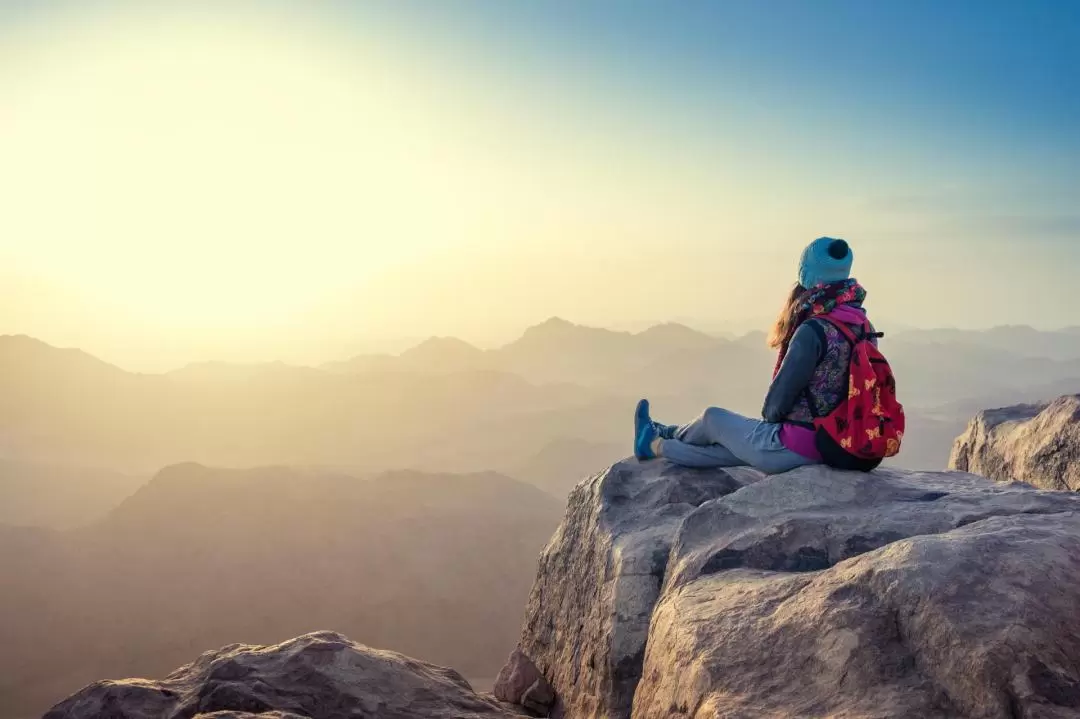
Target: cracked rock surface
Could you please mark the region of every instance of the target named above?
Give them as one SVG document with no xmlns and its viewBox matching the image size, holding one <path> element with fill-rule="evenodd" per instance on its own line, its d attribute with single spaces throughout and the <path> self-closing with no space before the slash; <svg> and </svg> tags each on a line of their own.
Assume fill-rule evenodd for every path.
<svg viewBox="0 0 1080 719">
<path fill-rule="evenodd" d="M 666 464 L 625 462 L 580 484 L 571 496 L 564 522 L 542 555 L 519 647 L 551 683 L 557 697 L 551 715 L 577 718 L 728 717 L 985 717 L 1080 718 L 1080 496 L 958 473 L 883 470 L 861 475 L 812 466 L 766 479 L 745 470 L 698 472 Z"/>
</svg>

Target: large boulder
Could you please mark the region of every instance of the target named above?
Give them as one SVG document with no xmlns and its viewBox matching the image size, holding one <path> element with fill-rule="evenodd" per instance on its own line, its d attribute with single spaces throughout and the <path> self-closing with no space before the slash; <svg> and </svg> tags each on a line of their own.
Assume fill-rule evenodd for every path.
<svg viewBox="0 0 1080 719">
<path fill-rule="evenodd" d="M 566 518 L 543 554 L 518 650 L 550 683 L 557 697 L 551 714 L 578 718 L 728 717 L 1080 717 L 1080 630 L 1074 621 L 1080 602 L 1080 496 L 958 473 L 922 473 L 883 469 L 866 475 L 813 466 L 765 479 L 743 470 L 702 474 L 660 462 L 637 464 L 627 462 L 579 486 L 571 496 Z M 657 502 L 665 493 L 681 501 Z"/>
<path fill-rule="evenodd" d="M 523 658 L 529 658 L 556 690 L 557 702 L 549 709 L 553 715 L 574 718 L 628 716 L 642 665 L 652 612 L 658 599 L 666 571 L 671 545 L 684 518 L 704 502 L 732 493 L 744 483 L 726 471 L 692 471 L 657 462 L 640 464 L 629 460 L 579 484 L 570 495 L 566 516 L 541 556 L 536 580 L 528 603 L 520 648 L 503 675 L 522 674 Z M 495 696 L 512 702 L 517 699 L 500 684 Z"/>
<path fill-rule="evenodd" d="M 981 412 L 971 421 L 963 434 L 954 442 L 949 468 L 975 473 L 1000 481 L 1020 480 L 1042 488 L 1080 490 L 1080 395 L 1069 395 L 1048 404 L 1017 406 Z"/>
<path fill-rule="evenodd" d="M 317 632 L 273 646 L 232 645 L 207 653 L 159 681 L 140 680 L 102 681 L 89 686 L 50 710 L 43 719 L 175 719 L 183 716 L 198 719 L 354 719 L 365 716 L 374 719 L 510 719 L 521 716 L 517 711 L 474 692 L 466 680 L 455 671 L 421 662 L 396 653 L 369 649 L 333 632 Z"/>
<path fill-rule="evenodd" d="M 686 518 L 672 551 L 669 575 L 652 620 L 648 649 L 633 708 L 633 717 L 857 717 L 900 718 L 1080 716 L 1080 631 L 1074 623 L 1080 599 L 1080 496 L 1033 490 L 1022 485 L 997 485 L 976 476 L 882 471 L 869 475 L 843 474 L 815 467 L 771 478 L 697 510 Z"/>
</svg>

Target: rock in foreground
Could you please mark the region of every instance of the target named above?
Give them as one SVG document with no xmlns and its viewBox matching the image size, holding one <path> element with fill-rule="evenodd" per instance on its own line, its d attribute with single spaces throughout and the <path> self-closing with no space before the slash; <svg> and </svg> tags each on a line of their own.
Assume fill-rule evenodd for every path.
<svg viewBox="0 0 1080 719">
<path fill-rule="evenodd" d="M 920 473 L 886 469 L 865 475 L 812 467 L 758 480 L 742 472 L 706 474 L 657 462 L 638 465 L 628 461 L 576 488 L 563 523 L 543 554 L 515 663 L 536 665 L 556 693 L 550 715 L 578 719 L 868 717 L 879 719 L 969 717 L 1080 717 L 1080 629 L 1074 620 L 1080 601 L 1080 495 L 999 483 L 964 473 Z"/>
<path fill-rule="evenodd" d="M 874 717 L 944 719 L 959 717 L 1080 717 L 1080 637 L 1074 623 L 1080 595 L 1080 516 L 1069 513 L 1049 516 L 1025 515 L 991 518 L 948 533 L 912 537 L 821 571 L 785 573 L 740 568 L 708 575 L 667 593 L 654 615 L 643 679 L 635 696 L 633 716 L 756 719 L 760 717 Z"/>
<path fill-rule="evenodd" d="M 1070 395 L 1044 405 L 1023 405 L 980 412 L 969 424 L 966 430 L 955 442 L 949 464 L 951 469 L 975 473 L 1000 481 L 1018 480 L 1046 489 L 1080 490 L 1080 395 Z"/>
<path fill-rule="evenodd" d="M 578 485 L 570 496 L 565 518 L 541 556 L 535 584 L 527 607 L 520 654 L 514 656 L 504 674 L 528 673 L 523 657 L 530 659 L 558 692 L 553 714 L 575 718 L 627 716 L 641 669 L 652 611 L 660 595 L 672 542 L 684 518 L 699 505 L 732 492 L 744 485 L 733 472 L 684 470 L 665 463 L 624 462 Z M 519 700 L 500 683 L 496 688 L 496 697 L 515 702 Z"/>
<path fill-rule="evenodd" d="M 394 653 L 370 649 L 332 632 L 316 632 L 273 646 L 233 645 L 208 653 L 160 681 L 136 680 L 95 682 L 48 712 L 43 719 L 222 719 L 445 719 L 513 719 L 521 716 L 490 698 L 476 694 L 458 673 Z"/>
</svg>

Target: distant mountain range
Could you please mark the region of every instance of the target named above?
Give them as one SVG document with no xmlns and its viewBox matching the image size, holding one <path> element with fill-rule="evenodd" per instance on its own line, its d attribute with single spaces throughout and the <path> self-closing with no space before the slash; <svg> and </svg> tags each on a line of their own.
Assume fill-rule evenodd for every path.
<svg viewBox="0 0 1080 719">
<path fill-rule="evenodd" d="M 476 428 L 504 417 L 563 411 L 603 400 L 604 392 L 576 386 L 537 386 L 511 373 L 481 370 L 454 373 L 374 372 L 355 375 L 275 364 L 245 366 L 209 363 L 191 366 L 165 375 L 133 375 L 76 351 L 57 349 L 26 337 L 1 337 L 0 342 L 0 456 L 16 460 L 115 468 L 131 472 L 146 472 L 168 464 L 192 460 L 226 467 L 268 464 L 358 466 L 373 469 L 418 466 L 409 459 L 440 445 L 467 448 L 491 443 L 478 436 Z M 539 450 L 548 440 L 538 437 L 519 458 Z"/>
<path fill-rule="evenodd" d="M 269 643 L 321 628 L 340 631 L 370 645 L 389 647 L 478 676 L 494 676 L 517 636 L 521 609 L 530 589 L 537 555 L 562 516 L 563 503 L 533 487 L 493 473 L 457 476 L 401 472 L 364 480 L 342 475 L 289 469 L 219 470 L 188 464 L 167 468 L 99 522 L 85 528 L 64 532 L 0 527 L 0 632 L 5 650 L 0 657 L 0 716 L 38 715 L 57 699 L 102 676 L 160 676 L 205 650 L 232 642 Z"/>
<path fill-rule="evenodd" d="M 323 364 L 322 368 L 329 371 L 344 373 L 362 373 L 376 371 L 437 372 L 441 373 L 488 369 L 487 353 L 459 339 L 432 337 L 398 355 L 382 354 L 360 355 L 348 360 Z"/>
<path fill-rule="evenodd" d="M 0 457 L 23 462 L 95 467 L 144 476 L 165 465 L 191 460 L 218 466 L 252 466 L 269 464 L 340 466 L 370 472 L 402 467 L 437 471 L 523 470 L 542 487 L 571 481 L 557 475 L 567 464 L 553 459 L 548 471 L 536 457 L 555 458 L 551 443 L 571 441 L 629 450 L 628 419 L 637 398 L 648 395 L 662 421 L 686 422 L 708 405 L 721 405 L 752 416 L 758 415 L 775 357 L 759 332 L 732 341 L 676 324 L 661 325 L 634 333 L 579 326 L 554 318 L 525 331 L 517 341 L 486 352 L 454 338 L 432 338 L 398 355 L 363 356 L 317 368 L 270 363 L 257 365 L 202 363 L 161 375 L 131 374 L 76 350 L 60 350 L 26 337 L 0 337 Z M 914 419 L 900 461 L 916 468 L 943 468 L 952 439 L 974 411 L 998 404 L 1042 400 L 1080 389 L 1080 331 L 1041 332 L 1025 327 L 1002 327 L 987 331 L 921 330 L 888 334 L 882 345 L 896 370 L 902 399 Z"/>
<path fill-rule="evenodd" d="M 658 324 L 633 333 L 576 325 L 557 317 L 524 331 L 523 337 L 500 348 L 484 351 L 456 338 L 432 338 L 399 355 L 362 355 L 346 361 L 327 363 L 323 368 L 335 371 L 362 372 L 395 368 L 404 371 L 453 372 L 471 369 L 490 369 L 514 372 L 536 381 L 560 380 L 581 383 L 584 378 L 582 370 L 604 361 L 614 361 L 615 368 L 646 364 L 650 361 L 683 350 L 699 350 L 737 345 L 751 349 L 763 350 L 765 331 L 755 331 L 736 337 L 705 333 L 677 323 Z M 1054 331 L 1041 331 L 1028 326 L 1000 326 L 985 330 L 941 329 L 895 329 L 884 327 L 889 342 L 922 345 L 939 344 L 995 350 L 1028 358 L 1040 358 L 1059 361 L 1080 359 L 1080 326 Z"/>
<path fill-rule="evenodd" d="M 322 368 L 336 372 L 364 373 L 374 371 L 395 371 L 440 373 L 487 370 L 512 373 L 541 384 L 553 383 L 600 384 L 612 376 L 641 369 L 660 358 L 676 352 L 731 345 L 731 341 L 702 333 L 675 323 L 658 325 L 637 333 L 625 332 L 576 325 L 556 317 L 527 330 L 519 339 L 498 349 L 484 351 L 456 338 L 432 338 L 399 355 L 361 355 L 345 361 L 328 363 Z"/>
<path fill-rule="evenodd" d="M 924 344 L 966 345 L 987 349 L 992 349 L 1028 357 L 1055 360 L 1075 360 L 1080 358 L 1080 328 L 1072 327 L 1057 331 L 1040 331 L 1028 326 L 1015 325 L 997 327 L 980 331 L 951 329 L 913 330 L 897 334 L 896 338 L 905 342 Z"/>
</svg>

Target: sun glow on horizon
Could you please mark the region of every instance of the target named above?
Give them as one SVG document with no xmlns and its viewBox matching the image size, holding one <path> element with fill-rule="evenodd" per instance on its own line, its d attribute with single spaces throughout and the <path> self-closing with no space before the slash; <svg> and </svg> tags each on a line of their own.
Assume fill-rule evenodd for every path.
<svg viewBox="0 0 1080 719">
<path fill-rule="evenodd" d="M 618 109 L 589 99 L 572 78 L 531 88 L 452 49 L 420 45 L 358 22 L 339 29 L 326 13 L 194 4 L 150 7 L 123 4 L 63 15 L 53 11 L 0 36 L 0 190 L 7 208 L 0 216 L 0 262 L 17 276 L 4 287 L 48 286 L 57 289 L 52 308 L 36 310 L 32 289 L 15 298 L 16 329 L 64 344 L 82 344 L 110 353 L 61 303 L 74 301 L 128 353 L 142 336 L 143 353 L 188 346 L 188 357 L 281 357 L 284 345 L 318 341 L 340 346 L 346 336 L 455 333 L 481 341 L 557 313 L 599 323 L 619 299 L 592 290 L 609 272 L 637 273 L 669 254 L 655 239 L 677 233 L 685 252 L 713 253 L 718 220 L 732 233 L 747 210 L 746 191 L 716 174 L 700 179 L 701 160 L 638 135 L 647 124 L 622 124 Z"/>
<path fill-rule="evenodd" d="M 70 22 L 23 29 L 0 48 L 0 157 L 0 188 L 6 209 L 0 215 L 0 259 L 28 274 L 42 276 L 108 304 L 132 307 L 146 321 L 172 326 L 266 325 L 311 307 L 335 291 L 361 284 L 382 270 L 453 237 L 460 189 L 444 177 L 456 128 L 447 126 L 436 136 L 434 123 L 453 123 L 453 117 L 431 118 L 423 85 L 377 43 L 347 43 L 313 18 L 186 13 L 156 18 L 134 12 L 118 17 L 78 17 Z"/>
</svg>

